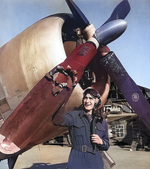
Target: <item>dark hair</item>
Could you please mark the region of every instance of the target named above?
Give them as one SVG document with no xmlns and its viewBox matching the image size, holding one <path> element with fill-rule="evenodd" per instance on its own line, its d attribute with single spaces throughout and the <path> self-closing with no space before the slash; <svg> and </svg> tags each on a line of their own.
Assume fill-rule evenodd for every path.
<svg viewBox="0 0 150 169">
<path fill-rule="evenodd" d="M 100 95 L 98 91 L 92 88 L 88 88 L 84 91 L 83 95 L 83 99 L 84 101 L 85 96 L 88 94 L 89 94 L 95 98 L 98 98 L 99 99 L 98 103 L 95 103 L 94 108 L 98 108 L 101 103 Z M 83 102 L 83 101 L 82 101 L 82 102 Z"/>
</svg>

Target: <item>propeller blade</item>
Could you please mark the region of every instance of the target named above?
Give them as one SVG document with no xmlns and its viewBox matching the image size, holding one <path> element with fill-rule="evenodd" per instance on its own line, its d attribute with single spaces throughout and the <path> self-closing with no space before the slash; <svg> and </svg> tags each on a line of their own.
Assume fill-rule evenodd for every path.
<svg viewBox="0 0 150 169">
<path fill-rule="evenodd" d="M 97 39 L 101 45 L 101 46 L 105 46 L 109 43 L 113 41 L 123 34 L 123 33 L 126 29 L 127 28 L 127 24 L 123 19 L 127 16 L 130 11 L 130 5 L 128 1 L 129 0 L 123 0 L 122 2 L 118 4 L 112 13 L 110 17 L 100 28 L 96 29 L 95 34 L 95 35 Z"/>
<path fill-rule="evenodd" d="M 131 7 L 130 9 L 130 5 L 128 1 L 129 0 L 123 0 L 122 2 L 118 4 L 112 13 L 110 17 L 103 25 L 107 23 L 108 22 L 109 22 L 113 20 L 119 19 L 123 19 L 127 16 L 130 11 Z"/>
<path fill-rule="evenodd" d="M 82 12 L 72 0 L 66 0 L 67 3 L 72 13 L 79 25 L 82 30 L 84 29 L 90 24 L 88 20 Z"/>
<path fill-rule="evenodd" d="M 127 22 L 122 19 L 116 19 L 118 20 L 114 20 L 107 23 L 102 26 L 96 30 L 95 34 L 96 38 L 99 42 L 101 46 L 105 46 L 109 43 L 113 41 L 123 34 L 124 30 L 125 31 L 127 27 Z"/>
</svg>

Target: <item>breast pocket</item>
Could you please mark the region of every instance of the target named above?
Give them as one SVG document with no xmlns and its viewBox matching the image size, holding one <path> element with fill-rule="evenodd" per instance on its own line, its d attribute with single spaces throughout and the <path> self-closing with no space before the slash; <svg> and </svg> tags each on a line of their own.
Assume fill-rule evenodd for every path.
<svg viewBox="0 0 150 169">
<path fill-rule="evenodd" d="M 96 131 L 98 135 L 102 138 L 102 137 L 104 134 L 105 130 L 103 126 L 99 124 L 96 124 Z"/>
<path fill-rule="evenodd" d="M 78 121 L 77 119 L 73 126 L 74 134 L 75 135 L 80 136 L 84 134 L 85 127 L 81 120 L 79 119 Z"/>
</svg>

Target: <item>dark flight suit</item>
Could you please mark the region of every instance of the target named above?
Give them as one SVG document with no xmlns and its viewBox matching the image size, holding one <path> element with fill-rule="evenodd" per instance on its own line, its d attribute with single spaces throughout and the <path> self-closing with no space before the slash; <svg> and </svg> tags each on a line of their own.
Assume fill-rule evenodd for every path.
<svg viewBox="0 0 150 169">
<path fill-rule="evenodd" d="M 96 151 L 93 151 L 93 148 L 91 142 L 90 122 L 90 121 L 87 115 L 84 111 L 85 110 L 75 110 L 66 114 L 63 121 L 62 126 L 67 126 L 69 129 L 69 131 L 72 143 L 72 147 L 69 158 L 68 165 L 68 169 L 103 169 L 103 165 L 104 166 L 100 151 L 107 150 L 108 150 L 109 146 L 108 129 L 106 120 L 104 119 L 102 123 L 98 122 L 96 124 L 96 134 L 98 134 L 103 141 L 103 145 L 97 145 Z"/>
</svg>

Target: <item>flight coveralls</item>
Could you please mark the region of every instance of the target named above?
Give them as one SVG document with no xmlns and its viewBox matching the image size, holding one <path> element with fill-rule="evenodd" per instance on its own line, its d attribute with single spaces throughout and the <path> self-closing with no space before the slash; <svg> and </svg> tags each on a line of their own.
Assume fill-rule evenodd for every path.
<svg viewBox="0 0 150 169">
<path fill-rule="evenodd" d="M 68 162 L 68 169 L 103 169 L 104 166 L 102 157 L 100 151 L 104 151 L 108 150 L 109 146 L 108 129 L 106 120 L 104 119 L 102 123 L 98 122 L 96 124 L 96 132 L 103 141 L 103 145 L 98 145 L 97 144 L 95 152 L 93 149 L 91 141 L 90 122 L 90 121 L 87 115 L 84 111 L 85 110 L 74 110 L 67 113 L 64 117 L 63 122 L 60 126 L 65 126 L 69 128 L 69 132 L 72 144 L 72 148 L 70 154 Z"/>
</svg>

